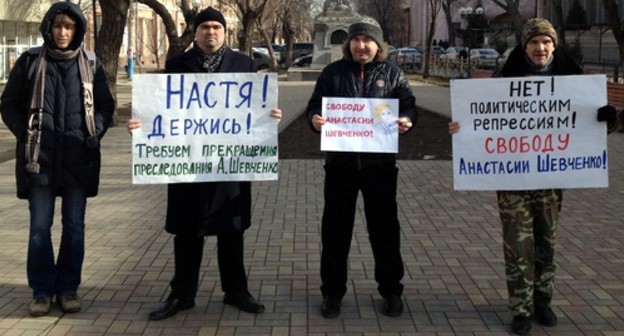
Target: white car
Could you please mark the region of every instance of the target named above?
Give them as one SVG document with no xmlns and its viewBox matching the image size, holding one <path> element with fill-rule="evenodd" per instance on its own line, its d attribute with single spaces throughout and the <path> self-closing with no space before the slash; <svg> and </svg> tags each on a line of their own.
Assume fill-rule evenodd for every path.
<svg viewBox="0 0 624 336">
<path fill-rule="evenodd" d="M 397 64 L 400 66 L 413 67 L 415 66 L 420 67 L 422 59 L 422 55 L 418 49 L 411 47 L 402 47 L 397 49 Z"/>
<path fill-rule="evenodd" d="M 468 54 L 467 53 L 467 49 L 464 47 L 448 47 L 443 54 L 439 55 L 439 59 L 453 60 L 466 59 Z"/>
<path fill-rule="evenodd" d="M 496 68 L 500 55 L 495 49 L 487 48 L 477 48 L 470 50 L 471 63 L 479 67 L 486 68 Z"/>
</svg>

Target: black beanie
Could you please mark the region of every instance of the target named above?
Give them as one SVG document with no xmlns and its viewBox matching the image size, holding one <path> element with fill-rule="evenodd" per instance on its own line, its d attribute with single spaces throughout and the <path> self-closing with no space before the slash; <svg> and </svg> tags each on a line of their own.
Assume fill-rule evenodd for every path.
<svg viewBox="0 0 624 336">
<path fill-rule="evenodd" d="M 369 17 L 363 17 L 358 21 L 350 25 L 348 29 L 348 37 L 349 41 L 354 37 L 358 35 L 363 35 L 367 36 L 375 41 L 380 48 L 382 46 L 383 38 L 383 34 L 379 24 L 373 19 Z"/>
<path fill-rule="evenodd" d="M 198 26 L 207 21 L 214 21 L 218 22 L 222 24 L 225 31 L 226 27 L 226 22 L 224 17 L 222 13 L 212 7 L 209 7 L 204 10 L 198 13 L 195 18 L 194 25 L 194 32 L 196 32 Z"/>
</svg>

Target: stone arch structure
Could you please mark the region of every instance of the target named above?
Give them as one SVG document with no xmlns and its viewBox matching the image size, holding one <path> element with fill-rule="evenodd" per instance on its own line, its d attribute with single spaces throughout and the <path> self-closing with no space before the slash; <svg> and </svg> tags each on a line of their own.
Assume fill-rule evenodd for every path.
<svg viewBox="0 0 624 336">
<path fill-rule="evenodd" d="M 348 37 L 348 28 L 350 24 L 359 20 L 361 16 L 352 10 L 349 1 L 345 0 L 326 0 L 324 4 L 324 9 L 322 13 L 315 18 L 314 33 L 314 49 L 311 69 L 321 69 L 326 65 L 342 58 L 342 46 Z"/>
<path fill-rule="evenodd" d="M 332 45 L 339 44 L 337 45 L 342 45 L 348 38 L 348 32 L 344 30 L 340 29 L 338 29 L 331 33 L 330 38 L 330 44 Z"/>
</svg>

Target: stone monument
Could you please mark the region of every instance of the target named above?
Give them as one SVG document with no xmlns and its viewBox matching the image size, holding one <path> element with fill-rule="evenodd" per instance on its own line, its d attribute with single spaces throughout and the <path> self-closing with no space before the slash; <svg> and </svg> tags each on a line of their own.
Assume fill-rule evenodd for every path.
<svg viewBox="0 0 624 336">
<path fill-rule="evenodd" d="M 315 18 L 314 33 L 314 48 L 312 60 L 310 67 L 312 69 L 321 69 L 331 62 L 338 60 L 342 58 L 342 46 L 347 39 L 348 35 L 348 28 L 351 23 L 358 21 L 362 16 L 353 11 L 348 0 L 325 0 L 322 13 Z"/>
</svg>

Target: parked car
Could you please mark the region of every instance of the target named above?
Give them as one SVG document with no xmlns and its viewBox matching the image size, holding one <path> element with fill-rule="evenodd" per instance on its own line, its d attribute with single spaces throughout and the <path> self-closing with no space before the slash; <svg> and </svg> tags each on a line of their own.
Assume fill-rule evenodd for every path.
<svg viewBox="0 0 624 336">
<path fill-rule="evenodd" d="M 293 62 L 293 66 L 298 67 L 309 67 L 312 61 L 312 54 L 308 54 L 310 55 L 306 55 L 296 58 Z"/>
<path fill-rule="evenodd" d="M 293 43 L 292 50 L 292 59 L 293 61 L 299 57 L 313 53 L 314 48 L 314 44 L 310 42 L 301 42 L 297 43 Z M 283 46 L 281 53 L 282 54 L 281 61 L 282 63 L 286 61 L 287 56 L 287 46 Z"/>
<path fill-rule="evenodd" d="M 279 63 L 281 59 L 281 52 L 282 46 L 277 44 L 272 45 L 275 57 L 278 62 Z M 264 53 L 270 56 L 268 48 L 266 46 L 262 45 L 263 46 L 252 47 L 252 50 L 258 52 Z"/>
<path fill-rule="evenodd" d="M 431 51 L 431 57 L 434 58 L 439 58 L 439 56 L 445 53 L 445 49 L 441 47 L 436 45 L 437 46 L 432 46 Z"/>
<path fill-rule="evenodd" d="M 399 66 L 412 67 L 420 67 L 422 60 L 422 55 L 419 50 L 413 47 L 402 47 L 397 49 L 397 63 Z"/>
<path fill-rule="evenodd" d="M 500 55 L 495 49 L 487 48 L 476 48 L 470 50 L 471 64 L 484 68 L 495 68 Z"/>
<path fill-rule="evenodd" d="M 461 59 L 465 60 L 467 58 L 468 54 L 467 48 L 454 46 L 455 47 L 450 47 L 445 50 L 444 54 L 439 55 L 438 59 L 451 60 L 457 60 Z"/>
<path fill-rule="evenodd" d="M 272 63 L 271 59 L 267 51 L 266 53 L 256 48 L 252 48 L 252 56 L 254 64 L 257 70 L 266 70 L 270 68 Z"/>
</svg>

